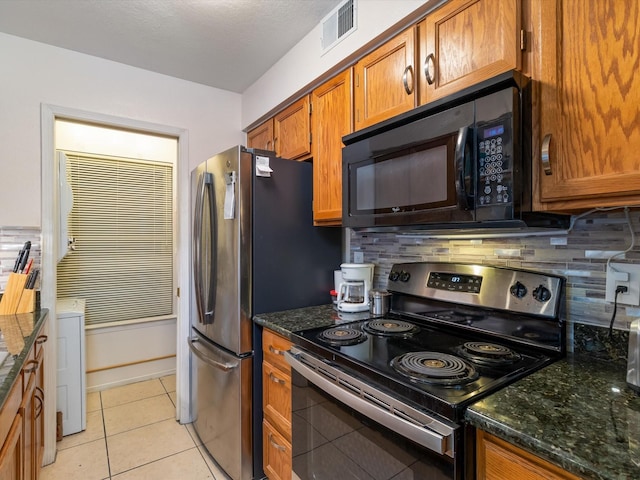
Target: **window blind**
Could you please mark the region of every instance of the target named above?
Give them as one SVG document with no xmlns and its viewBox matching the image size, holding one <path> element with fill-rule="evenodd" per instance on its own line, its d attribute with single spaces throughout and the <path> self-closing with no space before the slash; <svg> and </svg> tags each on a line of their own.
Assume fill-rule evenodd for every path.
<svg viewBox="0 0 640 480">
<path fill-rule="evenodd" d="M 86 299 L 85 319 L 87 324 L 99 324 L 169 315 L 173 313 L 173 186 L 171 164 L 118 158 L 82 155 L 66 152 L 67 158 L 67 176 L 73 192 L 74 203 L 69 218 L 69 232 L 75 239 L 75 249 L 59 263 L 57 273 L 57 292 L 59 298 L 74 297 Z"/>
</svg>

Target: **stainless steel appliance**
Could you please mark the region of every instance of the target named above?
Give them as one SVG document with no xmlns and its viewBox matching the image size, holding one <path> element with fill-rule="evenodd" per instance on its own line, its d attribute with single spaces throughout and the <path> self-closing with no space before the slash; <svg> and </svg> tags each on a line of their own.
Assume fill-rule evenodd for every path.
<svg viewBox="0 0 640 480">
<path fill-rule="evenodd" d="M 391 311 L 384 318 L 373 318 L 296 332 L 293 337 L 294 347 L 285 356 L 292 367 L 293 469 L 301 480 L 339 478 L 370 479 L 427 478 L 431 480 L 474 478 L 474 431 L 463 419 L 466 406 L 562 357 L 565 352 L 565 324 L 563 320 L 564 278 L 527 271 L 479 265 L 443 263 L 394 264 L 389 275 L 388 290 L 393 293 Z"/>
<path fill-rule="evenodd" d="M 343 160 L 343 226 L 372 229 L 408 226 L 422 228 L 515 227 L 534 226 L 567 228 L 569 218 L 565 216 L 532 213 L 531 147 L 529 81 L 516 70 L 501 75 L 444 99 L 429 104 L 344 137 Z"/>
<path fill-rule="evenodd" d="M 333 273 L 341 258 L 341 229 L 313 227 L 312 214 L 312 164 L 276 158 L 272 152 L 252 150 L 237 146 L 210 158 L 192 172 L 193 235 L 192 255 L 193 259 L 192 334 L 189 344 L 192 353 L 192 412 L 194 429 L 214 459 L 233 480 L 262 478 L 261 383 L 261 338 L 252 322 L 252 315 L 329 302 L 329 293 L 333 286 Z"/>
</svg>

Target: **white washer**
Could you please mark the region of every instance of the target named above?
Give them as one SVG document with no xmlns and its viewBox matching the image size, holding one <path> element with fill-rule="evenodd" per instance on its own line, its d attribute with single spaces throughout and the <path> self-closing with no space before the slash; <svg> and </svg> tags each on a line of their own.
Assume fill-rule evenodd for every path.
<svg viewBox="0 0 640 480">
<path fill-rule="evenodd" d="M 85 349 L 85 300 L 81 299 L 67 298 L 65 299 L 58 299 L 56 304 L 57 328 L 57 410 L 63 413 L 62 429 L 64 436 L 86 430 L 86 372 Z"/>
</svg>

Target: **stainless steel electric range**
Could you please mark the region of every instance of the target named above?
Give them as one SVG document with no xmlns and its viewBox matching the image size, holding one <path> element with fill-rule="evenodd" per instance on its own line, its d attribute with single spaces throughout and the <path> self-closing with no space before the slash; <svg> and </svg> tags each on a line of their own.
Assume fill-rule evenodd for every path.
<svg viewBox="0 0 640 480">
<path fill-rule="evenodd" d="M 420 262 L 393 265 L 389 276 L 387 289 L 393 293 L 390 313 L 381 318 L 368 318 L 333 326 L 294 332 L 293 347 L 286 357 L 292 368 L 292 421 L 293 473 L 302 479 L 463 479 L 474 477 L 474 431 L 464 421 L 464 411 L 468 405 L 562 357 L 565 353 L 564 281 L 562 277 L 523 270 L 481 265 Z"/>
</svg>

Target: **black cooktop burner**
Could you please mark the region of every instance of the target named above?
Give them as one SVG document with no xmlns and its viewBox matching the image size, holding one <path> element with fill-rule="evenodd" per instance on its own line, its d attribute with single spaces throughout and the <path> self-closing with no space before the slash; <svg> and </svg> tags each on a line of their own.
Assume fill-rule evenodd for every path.
<svg viewBox="0 0 640 480">
<path fill-rule="evenodd" d="M 463 357 L 475 363 L 483 365 L 494 365 L 492 366 L 507 365 L 516 362 L 521 358 L 519 354 L 505 346 L 492 343 L 474 341 L 465 343 L 457 350 Z"/>
<path fill-rule="evenodd" d="M 366 340 L 366 336 L 362 331 L 353 329 L 346 327 L 335 327 L 322 331 L 318 336 L 319 339 L 333 346 L 344 346 L 353 345 L 364 342 Z"/>
<path fill-rule="evenodd" d="M 400 336 L 404 337 L 413 335 L 419 331 L 419 327 L 409 322 L 398 320 L 383 318 L 385 319 L 378 319 L 369 321 L 364 324 L 363 329 L 368 332 L 377 335 Z"/>
<path fill-rule="evenodd" d="M 470 382 L 476 379 L 478 375 L 474 368 L 469 364 L 463 360 L 455 356 L 436 352 L 409 352 L 396 357 L 391 360 L 391 366 L 399 373 L 417 382 L 432 383 L 447 386 L 454 386 Z"/>
</svg>

